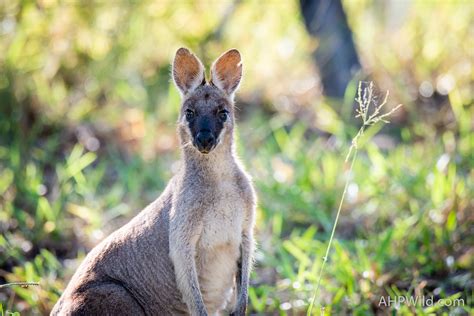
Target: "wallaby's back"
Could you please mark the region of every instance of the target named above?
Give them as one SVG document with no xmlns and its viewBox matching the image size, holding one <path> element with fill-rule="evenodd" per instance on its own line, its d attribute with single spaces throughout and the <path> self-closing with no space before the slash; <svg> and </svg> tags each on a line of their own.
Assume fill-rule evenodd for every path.
<svg viewBox="0 0 474 316">
<path fill-rule="evenodd" d="M 169 255 L 169 218 L 172 200 L 171 181 L 168 187 L 158 199 L 152 203 L 130 222 L 112 234 L 89 253 L 73 277 L 67 289 L 53 310 L 51 315 L 118 315 L 122 314 L 137 315 L 143 314 L 150 315 L 155 315 L 159 312 L 165 314 L 185 314 L 187 309 L 176 286 L 173 268 Z"/>
</svg>

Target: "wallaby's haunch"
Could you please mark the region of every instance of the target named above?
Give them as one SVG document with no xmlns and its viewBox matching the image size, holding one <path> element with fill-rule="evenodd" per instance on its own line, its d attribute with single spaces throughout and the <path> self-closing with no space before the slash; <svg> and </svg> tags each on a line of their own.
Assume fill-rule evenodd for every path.
<svg viewBox="0 0 474 316">
<path fill-rule="evenodd" d="M 254 214 L 256 199 L 251 182 L 236 156 L 233 141 L 234 114 L 233 95 L 241 80 L 242 68 L 240 53 L 234 49 L 223 54 L 212 64 L 210 80 L 206 82 L 204 66 L 188 49 L 181 48 L 177 51 L 173 64 L 173 79 L 182 96 L 182 105 L 178 122 L 178 132 L 182 149 L 182 165 L 180 171 L 172 178 L 161 196 L 147 207 L 127 224 L 112 234 L 91 251 L 77 270 L 65 291 L 51 313 L 57 315 L 215 315 L 225 311 L 238 315 L 244 315 L 247 307 L 249 279 L 254 244 L 253 237 Z"/>
</svg>

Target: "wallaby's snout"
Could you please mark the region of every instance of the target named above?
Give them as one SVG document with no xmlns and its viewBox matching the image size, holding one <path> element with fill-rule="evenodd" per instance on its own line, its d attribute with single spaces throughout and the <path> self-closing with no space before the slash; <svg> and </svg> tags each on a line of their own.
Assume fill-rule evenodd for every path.
<svg viewBox="0 0 474 316">
<path fill-rule="evenodd" d="M 209 153 L 215 146 L 215 138 L 211 131 L 207 130 L 203 130 L 197 134 L 196 139 L 196 146 L 201 153 Z"/>
</svg>

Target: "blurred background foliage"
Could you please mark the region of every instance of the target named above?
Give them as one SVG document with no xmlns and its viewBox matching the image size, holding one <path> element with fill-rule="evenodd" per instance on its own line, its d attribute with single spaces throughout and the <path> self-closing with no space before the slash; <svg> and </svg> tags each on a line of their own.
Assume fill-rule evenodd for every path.
<svg viewBox="0 0 474 316">
<path fill-rule="evenodd" d="M 405 104 L 389 126 L 376 125 L 368 130 L 363 140 L 364 150 L 356 164 L 317 306 L 332 314 L 387 314 L 472 313 L 474 238 L 473 150 L 474 84 L 474 9 L 471 1 L 342 1 L 363 70 L 350 81 L 343 99 L 325 97 L 313 55 L 320 41 L 306 32 L 297 1 L 133 1 L 91 2 L 42 0 L 38 1 L 0 1 L 0 282 L 38 281 L 39 287 L 0 289 L 1 310 L 27 314 L 47 314 L 88 250 L 158 196 L 175 170 L 179 153 L 174 124 L 179 106 L 179 94 L 170 82 L 170 61 L 179 46 L 191 47 L 207 66 L 226 49 L 236 46 L 244 56 L 245 77 L 237 98 L 239 124 L 238 149 L 255 181 L 259 195 L 257 234 L 259 245 L 250 293 L 251 313 L 265 315 L 304 315 L 322 260 L 345 177 L 345 154 L 359 125 L 353 118 L 352 107 L 358 80 L 374 80 L 381 91 L 390 90 L 390 105 Z M 421 295 L 464 300 L 464 307 L 380 306 L 380 296 Z"/>
</svg>

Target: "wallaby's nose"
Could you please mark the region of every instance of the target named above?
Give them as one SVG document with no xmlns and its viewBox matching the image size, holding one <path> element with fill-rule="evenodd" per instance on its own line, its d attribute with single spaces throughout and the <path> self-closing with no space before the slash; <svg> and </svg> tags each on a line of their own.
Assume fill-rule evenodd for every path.
<svg viewBox="0 0 474 316">
<path fill-rule="evenodd" d="M 198 149 L 202 152 L 206 153 L 210 151 L 214 145 L 215 139 L 211 132 L 206 130 L 202 131 L 200 131 L 197 135 L 196 139 L 198 147 Z"/>
</svg>

